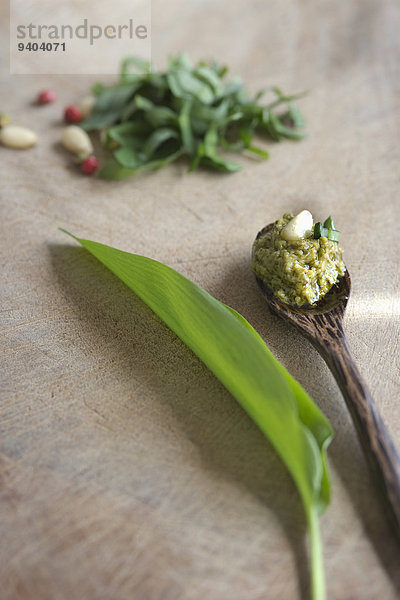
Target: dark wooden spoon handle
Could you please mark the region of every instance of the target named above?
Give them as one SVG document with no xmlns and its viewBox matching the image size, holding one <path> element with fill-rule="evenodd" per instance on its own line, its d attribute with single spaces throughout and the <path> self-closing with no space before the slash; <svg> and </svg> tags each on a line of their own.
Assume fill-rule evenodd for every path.
<svg viewBox="0 0 400 600">
<path fill-rule="evenodd" d="M 386 503 L 389 515 L 400 539 L 400 458 L 370 394 L 351 355 L 342 327 L 338 327 L 336 336 L 330 335 L 319 336 L 313 341 L 331 370 L 341 390 L 352 418 L 365 454 L 370 464 L 385 492 Z"/>
</svg>

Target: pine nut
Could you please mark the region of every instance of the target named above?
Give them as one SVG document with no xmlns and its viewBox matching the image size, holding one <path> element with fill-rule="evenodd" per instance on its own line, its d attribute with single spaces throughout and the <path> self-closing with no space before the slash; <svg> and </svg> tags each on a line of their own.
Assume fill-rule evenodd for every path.
<svg viewBox="0 0 400 600">
<path fill-rule="evenodd" d="M 303 239 L 308 236 L 311 232 L 313 225 L 313 218 L 311 213 L 307 210 L 303 210 L 297 215 L 281 230 L 280 234 L 283 239 L 287 241 L 293 241 Z"/>
<path fill-rule="evenodd" d="M 14 125 L 7 125 L 0 129 L 0 141 L 4 146 L 15 149 L 25 149 L 36 145 L 37 141 L 37 136 L 34 132 L 29 129 L 22 127 Z"/>
<path fill-rule="evenodd" d="M 66 149 L 75 154 L 83 155 L 85 156 L 89 155 L 93 152 L 93 148 L 92 143 L 87 133 L 79 126 L 71 125 L 64 129 L 61 142 Z"/>
</svg>

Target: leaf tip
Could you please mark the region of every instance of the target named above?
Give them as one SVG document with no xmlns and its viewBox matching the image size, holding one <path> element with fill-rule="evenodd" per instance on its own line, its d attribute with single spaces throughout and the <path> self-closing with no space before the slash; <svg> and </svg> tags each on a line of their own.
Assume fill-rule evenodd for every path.
<svg viewBox="0 0 400 600">
<path fill-rule="evenodd" d="M 61 227 L 57 228 L 62 232 L 66 234 L 74 239 L 79 242 L 79 238 L 78 238 L 71 233 L 65 229 Z"/>
</svg>

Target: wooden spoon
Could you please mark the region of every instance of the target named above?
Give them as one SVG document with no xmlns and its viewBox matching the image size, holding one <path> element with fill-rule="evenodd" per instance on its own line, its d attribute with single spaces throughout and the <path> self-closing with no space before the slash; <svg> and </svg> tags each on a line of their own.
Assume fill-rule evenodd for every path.
<svg viewBox="0 0 400 600">
<path fill-rule="evenodd" d="M 277 299 L 270 288 L 256 275 L 256 279 L 268 303 L 271 312 L 289 321 L 301 331 L 312 343 L 323 357 L 334 376 L 341 390 L 354 423 L 365 455 L 378 480 L 383 488 L 387 511 L 400 539 L 400 458 L 367 388 L 350 353 L 343 329 L 343 318 L 350 292 L 351 284 L 350 276 L 347 270 L 345 274 L 323 299 L 314 305 L 304 305 L 300 307 L 290 306 Z M 256 240 L 265 234 L 275 225 L 273 223 L 263 228 L 258 234 Z"/>
</svg>

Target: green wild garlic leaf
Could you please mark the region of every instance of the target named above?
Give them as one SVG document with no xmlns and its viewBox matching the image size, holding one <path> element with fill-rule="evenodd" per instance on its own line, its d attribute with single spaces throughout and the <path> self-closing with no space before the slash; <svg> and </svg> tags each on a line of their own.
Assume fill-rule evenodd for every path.
<svg viewBox="0 0 400 600">
<path fill-rule="evenodd" d="M 317 503 L 321 513 L 329 501 L 329 490 L 325 459 L 325 449 L 332 436 L 332 430 L 328 421 L 301 386 L 274 357 L 261 338 L 247 321 L 235 311 L 221 303 L 195 284 L 168 266 L 146 257 L 129 253 L 92 241 L 75 238 L 140 297 L 201 359 L 238 400 L 271 441 L 286 464 L 298 486 L 304 502 Z"/>
<path fill-rule="evenodd" d="M 294 479 L 301 497 L 307 518 L 311 540 L 312 594 L 313 600 L 321 600 L 325 598 L 321 543 L 319 535 L 318 517 L 326 508 L 330 499 L 330 483 L 326 455 L 326 450 L 333 436 L 331 425 L 303 388 L 273 355 L 257 332 L 238 312 L 220 302 L 194 283 L 166 265 L 144 256 L 128 253 L 103 244 L 72 236 L 85 248 L 118 277 L 153 310 L 176 335 L 194 352 L 232 394 L 271 442 Z"/>
</svg>

